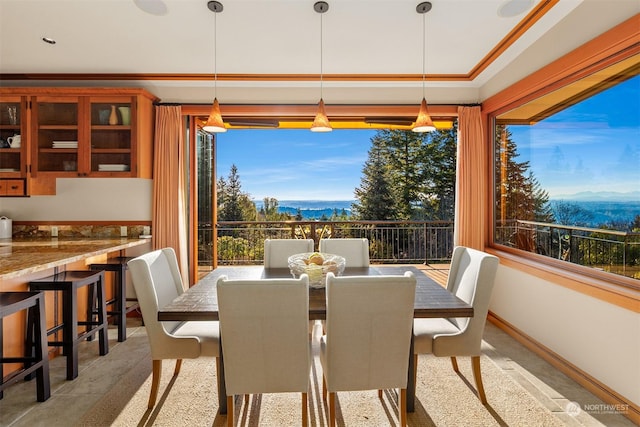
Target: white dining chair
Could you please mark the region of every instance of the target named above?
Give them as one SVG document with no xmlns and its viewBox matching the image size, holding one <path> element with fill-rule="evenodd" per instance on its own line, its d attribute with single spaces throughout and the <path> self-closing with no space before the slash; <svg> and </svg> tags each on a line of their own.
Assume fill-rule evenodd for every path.
<svg viewBox="0 0 640 427">
<path fill-rule="evenodd" d="M 152 365 L 152 382 L 148 408 L 153 408 L 157 398 L 163 359 L 176 359 L 174 377 L 178 374 L 180 370 L 182 359 L 203 357 L 216 357 L 216 367 L 219 368 L 219 323 L 214 321 L 160 322 L 157 318 L 158 309 L 168 304 L 184 292 L 184 288 L 175 253 L 172 248 L 165 248 L 147 253 L 129 261 L 128 265 L 133 285 L 135 289 L 146 329 L 151 350 Z"/>
<path fill-rule="evenodd" d="M 227 402 L 227 425 L 232 427 L 234 423 L 234 395 L 297 392 L 302 393 L 302 426 L 308 425 L 307 400 L 310 378 L 311 357 L 307 329 L 309 318 L 308 276 L 304 274 L 298 279 L 229 280 L 225 275 L 217 280 L 217 291 Z"/>
<path fill-rule="evenodd" d="M 398 406 L 400 426 L 406 426 L 406 393 L 415 294 L 416 280 L 411 272 L 407 272 L 402 276 L 355 276 L 335 277 L 332 272 L 327 274 L 326 294 L 327 304 L 326 334 L 320 339 L 320 358 L 323 370 L 323 398 L 329 398 L 329 426 L 334 427 L 336 422 L 335 401 L 337 392 L 379 389 L 378 394 L 382 399 L 382 389 L 400 389 Z"/>
<path fill-rule="evenodd" d="M 289 256 L 300 253 L 313 252 L 314 250 L 314 239 L 266 239 L 264 243 L 264 264 L 265 268 L 288 268 L 288 260 Z"/>
<path fill-rule="evenodd" d="M 334 238 L 332 239 L 321 239 L 319 245 L 319 251 L 323 253 L 327 253 L 339 255 L 345 258 L 346 262 L 346 267 L 367 267 L 370 265 L 369 250 L 369 242 L 367 238 Z"/>
<path fill-rule="evenodd" d="M 428 318 L 414 319 L 414 377 L 416 373 L 419 354 L 432 354 L 439 357 L 450 357 L 455 372 L 459 373 L 456 356 L 470 356 L 479 400 L 485 405 L 487 402 L 482 380 L 480 365 L 481 343 L 496 272 L 499 262 L 497 257 L 471 248 L 456 246 L 453 251 L 447 283 L 447 289 L 458 297 L 472 306 L 474 310 L 473 318 Z"/>
</svg>

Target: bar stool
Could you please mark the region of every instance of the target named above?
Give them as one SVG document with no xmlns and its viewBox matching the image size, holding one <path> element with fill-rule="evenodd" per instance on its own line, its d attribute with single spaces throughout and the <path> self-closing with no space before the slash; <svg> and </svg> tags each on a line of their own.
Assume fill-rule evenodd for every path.
<svg viewBox="0 0 640 427">
<path fill-rule="evenodd" d="M 113 310 L 107 311 L 107 315 L 115 316 L 115 321 L 118 328 L 118 342 L 122 342 L 126 340 L 126 314 L 132 311 L 139 307 L 136 299 L 126 299 L 126 278 L 127 262 L 135 257 L 115 257 L 109 259 L 104 263 L 98 263 L 90 264 L 89 268 L 94 271 L 110 271 L 114 273 L 114 285 L 113 298 L 106 301 L 107 307 L 113 304 Z M 136 303 L 127 307 L 126 301 L 135 301 Z"/>
<path fill-rule="evenodd" d="M 0 371 L 0 400 L 3 396 L 4 389 L 22 379 L 31 379 L 34 372 L 36 376 L 37 401 L 42 402 L 50 398 L 50 387 L 49 364 L 47 349 L 46 320 L 44 301 L 44 294 L 40 292 L 0 292 L 0 367 L 7 363 L 23 363 L 23 368 L 4 378 Z M 3 318 L 27 309 L 27 332 L 23 357 L 4 357 L 4 349 L 2 329 L 3 325 Z"/>
<path fill-rule="evenodd" d="M 60 291 L 62 295 L 62 323 L 46 331 L 48 336 L 62 329 L 62 341 L 49 341 L 47 345 L 63 347 L 63 354 L 67 357 L 66 364 L 66 376 L 67 380 L 75 379 L 78 374 L 78 344 L 85 339 L 99 333 L 99 351 L 100 355 L 108 354 L 108 328 L 106 312 L 106 300 L 104 282 L 104 271 L 79 270 L 81 271 L 65 271 L 40 279 L 34 280 L 29 283 L 31 291 Z M 88 294 L 86 321 L 78 321 L 78 315 L 77 292 L 79 288 L 85 286 L 93 287 Z M 79 333 L 78 326 L 86 326 L 85 331 Z M 97 311 L 95 304 L 97 300 Z M 92 296 L 97 294 L 97 298 Z"/>
</svg>

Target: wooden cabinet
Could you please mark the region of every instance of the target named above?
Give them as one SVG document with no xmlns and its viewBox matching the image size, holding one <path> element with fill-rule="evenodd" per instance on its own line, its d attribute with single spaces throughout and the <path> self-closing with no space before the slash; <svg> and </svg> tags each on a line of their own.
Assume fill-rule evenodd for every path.
<svg viewBox="0 0 640 427">
<path fill-rule="evenodd" d="M 59 177 L 131 177 L 152 178 L 154 109 L 152 104 L 159 99 L 142 89 L 121 88 L 0 88 L 0 107 L 5 108 L 14 104 L 19 105 L 23 120 L 18 125 L 9 125 L 2 121 L 0 127 L 3 137 L 13 131 L 22 131 L 22 149 L 0 148 L 0 177 L 27 177 L 27 194 L 51 194 L 55 189 L 55 179 Z M 5 158 L 5 152 L 13 155 Z"/>
<path fill-rule="evenodd" d="M 0 196 L 25 196 L 26 192 L 25 179 L 8 179 L 0 178 Z"/>
<path fill-rule="evenodd" d="M 28 171 L 27 152 L 28 145 L 25 140 L 25 136 L 27 128 L 27 122 L 26 97 L 16 95 L 12 96 L 0 96 L 0 179 L 5 178 L 20 178 L 25 177 Z M 16 139 L 20 139 L 20 144 L 16 143 Z M 12 145 L 8 145 L 11 140 Z"/>
</svg>

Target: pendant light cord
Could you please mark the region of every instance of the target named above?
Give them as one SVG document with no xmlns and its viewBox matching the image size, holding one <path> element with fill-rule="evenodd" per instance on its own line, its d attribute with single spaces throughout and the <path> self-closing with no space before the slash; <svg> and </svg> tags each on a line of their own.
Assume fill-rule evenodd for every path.
<svg viewBox="0 0 640 427">
<path fill-rule="evenodd" d="M 422 35 L 423 49 L 422 72 L 423 76 L 422 81 L 422 85 L 423 99 L 426 99 L 426 92 L 425 88 L 426 78 L 426 13 L 422 13 L 423 21 L 423 31 Z"/>
<path fill-rule="evenodd" d="M 320 88 L 321 100 L 323 97 L 323 13 L 320 13 Z"/>
<path fill-rule="evenodd" d="M 214 12 L 214 99 L 218 98 L 217 97 L 217 12 Z"/>
</svg>

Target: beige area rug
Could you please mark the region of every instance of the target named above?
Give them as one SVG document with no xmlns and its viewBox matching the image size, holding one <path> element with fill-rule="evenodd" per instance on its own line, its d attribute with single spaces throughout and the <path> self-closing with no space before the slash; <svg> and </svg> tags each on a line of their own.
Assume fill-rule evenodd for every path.
<svg viewBox="0 0 640 427">
<path fill-rule="evenodd" d="M 458 363 L 465 380 L 453 371 L 449 359 L 426 355 L 419 358 L 416 411 L 408 415 L 408 426 L 563 426 L 562 422 L 546 409 L 522 387 L 515 382 L 488 357 L 482 356 L 482 373 L 489 404 L 485 407 L 476 398 L 469 358 L 460 358 Z M 218 413 L 215 365 L 215 359 L 207 358 L 184 360 L 180 374 L 172 379 L 174 361 L 164 361 L 158 402 L 152 410 L 147 409 L 151 380 L 151 360 L 145 358 L 131 363 L 130 370 L 77 424 L 83 426 L 226 426 L 227 418 Z M 337 426 L 398 426 L 397 395 L 396 391 L 385 391 L 381 401 L 376 391 L 352 392 L 337 393 Z M 301 422 L 301 405 L 300 394 L 267 394 L 250 396 L 248 402 L 237 400 L 235 416 L 236 426 L 299 426 Z M 310 426 L 327 426 L 327 409 L 322 400 L 322 370 L 316 353 L 312 367 L 309 406 Z M 318 349 L 317 339 L 313 341 L 314 354 Z"/>
</svg>

